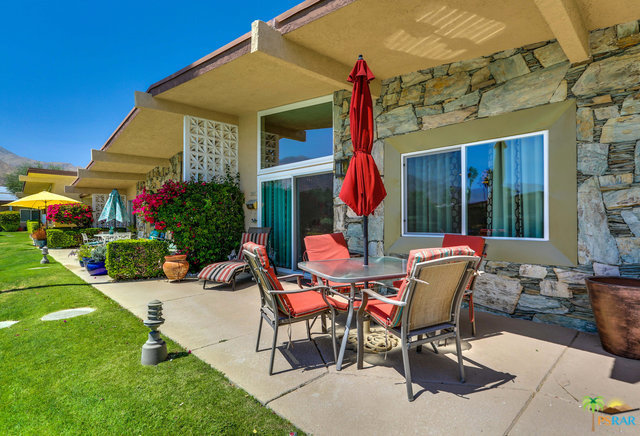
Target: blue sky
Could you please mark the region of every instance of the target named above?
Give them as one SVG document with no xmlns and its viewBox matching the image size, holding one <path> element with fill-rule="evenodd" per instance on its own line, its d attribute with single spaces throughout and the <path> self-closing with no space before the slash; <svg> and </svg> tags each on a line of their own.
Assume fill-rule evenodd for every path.
<svg viewBox="0 0 640 436">
<path fill-rule="evenodd" d="M 100 147 L 133 106 L 133 90 L 145 91 L 149 85 L 167 76 L 249 31 L 252 20 L 269 20 L 301 2 L 280 0 L 239 2 L 235 1 L 103 1 L 19 1 L 3 2 L 0 23 L 0 146 L 23 156 L 44 161 L 66 161 L 82 167 L 90 160 L 90 149 Z"/>
</svg>

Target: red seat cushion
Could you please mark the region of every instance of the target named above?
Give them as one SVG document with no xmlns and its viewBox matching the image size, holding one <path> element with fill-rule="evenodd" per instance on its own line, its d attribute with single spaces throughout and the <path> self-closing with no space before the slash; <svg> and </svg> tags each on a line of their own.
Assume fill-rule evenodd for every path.
<svg viewBox="0 0 640 436">
<path fill-rule="evenodd" d="M 341 233 L 333 233 L 331 234 L 314 235 L 305 237 L 304 240 L 306 250 L 306 254 L 309 261 L 336 259 L 346 259 L 350 258 L 348 247 L 343 234 Z"/>
<path fill-rule="evenodd" d="M 304 292 L 288 294 L 284 294 L 281 296 L 286 297 L 289 307 L 289 314 L 293 317 L 299 317 L 321 312 L 329 308 L 319 292 L 315 291 L 307 291 Z"/>
<path fill-rule="evenodd" d="M 274 294 L 280 310 L 284 315 L 289 315 L 292 317 L 298 317 L 308 315 L 326 310 L 328 307 L 321 294 L 317 290 L 297 293 L 287 294 Z M 247 242 L 243 245 L 243 249 L 256 254 L 265 272 L 270 285 L 270 290 L 283 290 L 283 286 L 277 277 L 272 266 L 270 265 L 266 250 L 264 246 L 251 242 Z"/>
<path fill-rule="evenodd" d="M 392 319 L 391 317 L 393 310 L 397 307 L 389 303 L 385 303 L 379 300 L 369 300 L 366 309 L 377 321 L 384 325 L 389 325 L 388 320 Z M 397 301 L 398 295 L 393 295 L 395 296 L 389 297 L 389 299 Z"/>
</svg>

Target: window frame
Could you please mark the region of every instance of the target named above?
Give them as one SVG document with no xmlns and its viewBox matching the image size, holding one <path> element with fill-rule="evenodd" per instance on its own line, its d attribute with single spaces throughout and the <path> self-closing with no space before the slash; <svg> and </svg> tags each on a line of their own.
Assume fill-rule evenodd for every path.
<svg viewBox="0 0 640 436">
<path fill-rule="evenodd" d="M 482 236 L 487 239 L 495 239 L 521 241 L 534 241 L 545 242 L 549 240 L 549 129 L 534 132 L 465 143 L 432 149 L 405 153 L 400 153 L 401 173 L 401 237 L 442 237 L 445 233 L 423 233 L 407 231 L 407 203 L 406 199 L 407 169 L 406 162 L 408 158 L 450 152 L 456 150 L 460 151 L 461 173 L 461 231 L 460 235 L 467 235 L 467 200 L 466 196 L 467 182 L 467 175 L 466 148 L 476 145 L 542 135 L 543 139 L 543 169 L 544 191 L 543 195 L 544 203 L 544 212 L 543 216 L 544 222 L 544 238 L 524 238 L 497 236 Z"/>
<path fill-rule="evenodd" d="M 287 164 L 278 165 L 266 168 L 262 168 L 262 117 L 278 113 L 307 107 L 329 102 L 333 102 L 333 94 L 316 98 L 260 111 L 257 114 L 257 176 L 280 173 L 305 167 L 315 167 L 324 165 L 330 163 L 333 165 L 334 153 L 334 143 L 335 139 L 332 134 L 331 154 L 324 156 Z M 333 121 L 332 123 L 332 131 L 334 130 Z"/>
</svg>

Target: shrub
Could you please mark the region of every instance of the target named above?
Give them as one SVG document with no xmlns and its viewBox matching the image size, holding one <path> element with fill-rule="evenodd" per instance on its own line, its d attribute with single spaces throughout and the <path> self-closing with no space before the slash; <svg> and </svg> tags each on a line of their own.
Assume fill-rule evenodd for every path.
<svg viewBox="0 0 640 436">
<path fill-rule="evenodd" d="M 186 254 L 192 270 L 197 270 L 205 265 L 216 261 L 225 260 L 232 250 L 237 247 L 244 228 L 244 197 L 239 187 L 237 179 L 228 176 L 212 182 L 167 182 L 155 193 L 144 191 L 134 201 L 134 211 L 142 215 L 144 219 L 154 225 L 157 231 L 172 231 L 175 244 L 180 252 Z"/>
<path fill-rule="evenodd" d="M 27 221 L 26 226 L 27 226 L 27 230 L 30 234 L 32 233 L 39 228 L 40 228 L 41 224 L 39 221 L 33 221 L 29 220 L 31 221 Z"/>
<path fill-rule="evenodd" d="M 109 276 L 116 280 L 149 278 L 161 276 L 163 274 L 162 265 L 164 262 L 164 256 L 168 255 L 167 242 L 158 240 L 119 240 L 108 242 L 106 250 L 106 266 Z"/>
<path fill-rule="evenodd" d="M 0 213 L 0 228 L 5 231 L 12 232 L 17 231 L 20 226 L 20 213 L 17 211 L 5 211 Z"/>
<path fill-rule="evenodd" d="M 84 229 L 47 229 L 46 231 L 48 248 L 71 248 L 80 246 L 83 242 L 82 235 L 80 234 L 85 233 L 90 238 L 101 231 L 101 229 L 95 228 L 86 228 Z"/>
<path fill-rule="evenodd" d="M 51 221 L 57 224 L 70 224 L 75 225 L 79 228 L 87 228 L 91 223 L 93 218 L 92 215 L 92 210 L 90 206 L 80 203 L 74 203 L 72 204 L 60 204 L 52 205 L 47 207 L 46 218 Z"/>
</svg>

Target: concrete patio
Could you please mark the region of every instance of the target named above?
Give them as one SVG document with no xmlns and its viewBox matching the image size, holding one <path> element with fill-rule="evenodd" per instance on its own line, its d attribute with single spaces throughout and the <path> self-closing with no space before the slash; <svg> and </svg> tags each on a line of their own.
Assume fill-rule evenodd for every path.
<svg viewBox="0 0 640 436">
<path fill-rule="evenodd" d="M 295 325 L 290 333 L 294 343 L 287 349 L 287 328 L 281 330 L 273 377 L 267 376 L 271 330 L 263 329 L 261 352 L 255 353 L 259 302 L 257 287 L 249 280 L 240 281 L 235 292 L 225 287 L 204 289 L 198 280 L 175 283 L 159 280 L 113 283 L 107 276 L 91 277 L 66 250 L 50 250 L 51 255 L 73 272 L 140 318 L 146 317 L 146 303 L 156 298 L 163 302 L 165 323 L 161 329 L 162 334 L 176 341 L 218 370 L 261 402 L 305 431 L 316 435 L 353 434 L 583 434 L 591 431 L 591 415 L 580 407 L 583 396 L 602 396 L 605 400 L 620 399 L 633 407 L 640 407 L 640 362 L 611 355 L 602 350 L 597 336 L 564 328 L 481 313 L 477 314 L 478 336 L 471 337 L 466 315 L 462 322 L 467 383 L 458 382 L 454 346 L 442 347 L 439 355 L 426 348 L 421 354 L 411 353 L 415 400 L 412 404 L 407 401 L 400 353 L 397 349 L 385 355 L 365 354 L 365 369 L 358 371 L 355 367 L 355 352 L 347 350 L 344 370 L 335 371 L 329 336 L 321 333 L 316 323 L 312 342 L 307 341 L 304 325 Z M 596 426 L 599 434 L 637 433 L 640 428 L 640 413 L 636 411 L 623 416 L 635 416 L 636 426 Z"/>
</svg>

